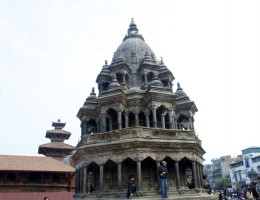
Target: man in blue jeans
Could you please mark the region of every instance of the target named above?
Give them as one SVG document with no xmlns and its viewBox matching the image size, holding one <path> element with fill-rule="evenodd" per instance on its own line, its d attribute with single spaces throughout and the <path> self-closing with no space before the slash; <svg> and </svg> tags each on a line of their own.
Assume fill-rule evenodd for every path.
<svg viewBox="0 0 260 200">
<path fill-rule="evenodd" d="M 159 177 L 160 185 L 160 190 L 162 198 L 168 198 L 168 181 L 167 177 L 168 175 L 168 171 L 166 167 L 167 163 L 166 161 L 162 161 L 160 166 L 157 169 L 157 173 Z"/>
</svg>

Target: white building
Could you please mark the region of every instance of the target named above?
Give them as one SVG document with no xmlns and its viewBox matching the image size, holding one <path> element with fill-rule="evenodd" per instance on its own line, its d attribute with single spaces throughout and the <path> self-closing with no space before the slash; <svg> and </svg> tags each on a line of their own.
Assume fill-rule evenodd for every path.
<svg viewBox="0 0 260 200">
<path fill-rule="evenodd" d="M 246 149 L 242 150 L 242 161 L 240 161 L 230 164 L 230 175 L 232 187 L 234 188 L 245 185 L 249 185 L 251 182 L 256 180 L 259 175 L 260 177 L 260 147 L 251 147 Z"/>
</svg>

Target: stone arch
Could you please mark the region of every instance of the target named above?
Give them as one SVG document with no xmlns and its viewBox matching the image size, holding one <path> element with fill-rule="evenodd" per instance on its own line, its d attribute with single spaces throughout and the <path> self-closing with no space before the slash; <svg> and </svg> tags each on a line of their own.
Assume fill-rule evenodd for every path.
<svg viewBox="0 0 260 200">
<path fill-rule="evenodd" d="M 87 185 L 91 185 L 93 186 L 93 190 L 98 190 L 99 188 L 99 184 L 100 170 L 98 164 L 94 162 L 92 162 L 88 165 L 87 170 Z"/>
<path fill-rule="evenodd" d="M 146 120 L 145 113 L 142 111 L 141 111 L 138 116 L 139 122 L 139 126 L 147 127 L 146 126 Z"/>
<path fill-rule="evenodd" d="M 118 172 L 118 168 L 117 164 L 113 161 L 109 159 L 104 165 L 104 190 L 106 191 L 113 190 L 117 189 L 118 184 L 117 181 Z"/>
<path fill-rule="evenodd" d="M 150 83 L 154 76 L 154 73 L 153 72 L 149 72 L 147 75 L 147 82 Z"/>
<path fill-rule="evenodd" d="M 118 83 L 122 84 L 123 82 L 123 76 L 125 76 L 121 73 L 116 73 L 116 78 L 118 82 Z"/>
<path fill-rule="evenodd" d="M 108 120 L 109 129 L 110 131 L 115 130 L 119 129 L 118 128 L 118 123 L 117 119 L 118 117 L 117 113 L 113 108 L 109 108 L 107 111 L 107 115 L 109 116 L 109 122 Z"/>
<path fill-rule="evenodd" d="M 177 125 L 179 130 L 188 130 L 189 128 L 189 120 L 188 116 L 182 113 L 180 114 L 179 115 L 177 121 Z"/>
<path fill-rule="evenodd" d="M 110 83 L 108 82 L 103 82 L 99 83 L 99 84 L 98 88 L 100 92 L 107 91 L 108 89 L 108 87 Z"/>
<path fill-rule="evenodd" d="M 132 159 L 128 157 L 122 161 L 121 170 L 122 168 L 122 184 L 123 188 L 125 187 L 126 189 L 127 185 L 127 182 L 129 178 L 130 175 L 134 175 L 134 177 L 137 177 L 137 166 L 136 161 L 135 161 Z"/>
<path fill-rule="evenodd" d="M 156 110 L 157 126 L 159 128 L 167 127 L 165 126 L 166 122 L 166 120 L 167 120 L 168 123 L 169 120 L 167 119 L 166 118 L 166 115 L 168 110 L 164 105 L 160 105 Z M 164 115 L 164 123 L 163 125 L 162 118 L 162 117 L 160 116 Z"/>
<path fill-rule="evenodd" d="M 129 122 L 129 127 L 131 127 L 135 126 L 135 117 L 134 113 L 130 111 L 128 116 Z"/>
<path fill-rule="evenodd" d="M 95 120 L 93 119 L 89 119 L 91 120 L 87 121 L 87 127 L 86 130 L 87 128 L 86 133 L 87 134 L 97 133 L 97 124 Z"/>
<path fill-rule="evenodd" d="M 169 173 L 168 176 L 168 181 L 169 189 L 172 190 L 176 190 L 176 176 L 175 161 L 171 158 L 167 156 L 163 159 L 163 160 L 167 162 L 167 168 Z"/>
<path fill-rule="evenodd" d="M 179 163 L 179 167 L 180 171 L 179 170 L 180 176 L 180 184 L 181 186 L 186 188 L 188 184 L 188 180 L 191 176 L 193 179 L 192 166 L 192 161 L 186 157 L 185 157 L 181 159 Z M 190 173 L 191 171 L 191 175 Z"/>
<path fill-rule="evenodd" d="M 142 188 L 143 190 L 147 190 L 156 189 L 158 186 L 158 180 L 156 171 L 157 167 L 157 164 L 155 160 L 150 157 L 148 157 L 144 159 L 141 164 L 142 178 Z"/>
</svg>

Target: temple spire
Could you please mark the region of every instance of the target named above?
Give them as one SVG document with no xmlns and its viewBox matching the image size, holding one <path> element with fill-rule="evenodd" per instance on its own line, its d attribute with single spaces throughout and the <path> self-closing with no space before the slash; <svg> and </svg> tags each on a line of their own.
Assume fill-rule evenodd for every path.
<svg viewBox="0 0 260 200">
<path fill-rule="evenodd" d="M 138 30 L 136 25 L 134 19 L 132 18 L 130 23 L 128 31 L 128 35 L 137 35 L 138 34 Z"/>
</svg>

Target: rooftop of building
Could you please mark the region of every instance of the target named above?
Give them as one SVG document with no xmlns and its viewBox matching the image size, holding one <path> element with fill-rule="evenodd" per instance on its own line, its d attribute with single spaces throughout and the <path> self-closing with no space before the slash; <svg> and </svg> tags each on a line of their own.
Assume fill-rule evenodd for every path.
<svg viewBox="0 0 260 200">
<path fill-rule="evenodd" d="M 49 157 L 31 156 L 27 156 L 7 155 L 0 155 L 0 171 L 27 171 L 34 172 L 38 171 L 45 172 L 67 172 L 72 173 L 76 170 L 74 168 L 61 162 Z"/>
</svg>

